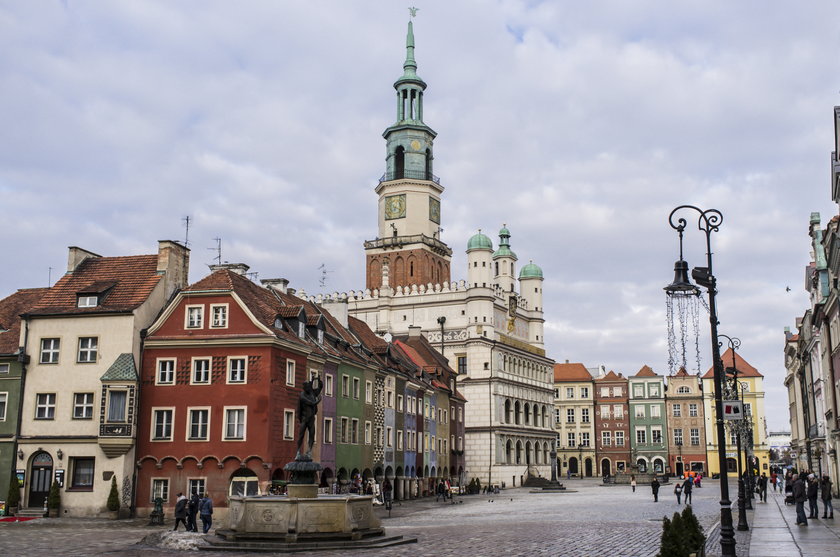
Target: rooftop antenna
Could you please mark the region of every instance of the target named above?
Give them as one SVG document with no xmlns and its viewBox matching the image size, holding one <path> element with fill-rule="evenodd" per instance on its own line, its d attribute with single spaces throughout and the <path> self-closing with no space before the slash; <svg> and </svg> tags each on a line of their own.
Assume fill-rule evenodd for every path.
<svg viewBox="0 0 840 557">
<path fill-rule="evenodd" d="M 48 267 L 48 282 L 47 287 L 50 287 L 51 285 L 51 276 L 52 266 Z"/>
<path fill-rule="evenodd" d="M 251 281 L 256 283 L 258 279 L 259 272 L 255 271 L 246 273 L 245 274 Z"/>
<path fill-rule="evenodd" d="M 206 248 L 210 250 L 215 250 L 217 253 L 214 259 L 217 265 L 221 265 L 222 261 L 222 252 L 221 243 L 222 241 L 220 237 L 212 238 L 216 243 L 216 247 Z"/>
<path fill-rule="evenodd" d="M 182 218 L 183 223 L 184 221 L 185 230 L 185 234 L 184 247 L 189 247 L 189 230 L 191 219 L 192 218 L 188 215 Z"/>
<path fill-rule="evenodd" d="M 318 268 L 321 272 L 321 276 L 319 282 L 320 288 L 325 288 L 326 283 L 327 279 L 327 274 L 333 272 L 327 269 L 325 263 L 322 263 Z"/>
</svg>

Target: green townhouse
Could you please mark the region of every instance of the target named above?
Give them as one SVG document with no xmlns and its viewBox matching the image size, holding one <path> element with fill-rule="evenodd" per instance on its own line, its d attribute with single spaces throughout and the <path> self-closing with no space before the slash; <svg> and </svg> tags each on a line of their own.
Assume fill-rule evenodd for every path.
<svg viewBox="0 0 840 557">
<path fill-rule="evenodd" d="M 645 364 L 635 376 L 629 377 L 630 400 L 629 405 L 630 417 L 631 459 L 638 467 L 639 472 L 661 474 L 665 473 L 668 460 L 667 443 L 664 436 L 666 431 L 666 418 L 664 394 L 664 377 L 656 374 Z"/>
<path fill-rule="evenodd" d="M 17 447 L 17 440 L 20 433 L 20 401 L 24 383 L 28 356 L 22 353 L 23 340 L 22 335 L 26 336 L 26 330 L 21 330 L 21 315 L 29 311 L 47 292 L 48 288 L 21 289 L 0 301 L 0 501 L 6 502 L 11 479 L 22 466 L 18 466 Z"/>
</svg>

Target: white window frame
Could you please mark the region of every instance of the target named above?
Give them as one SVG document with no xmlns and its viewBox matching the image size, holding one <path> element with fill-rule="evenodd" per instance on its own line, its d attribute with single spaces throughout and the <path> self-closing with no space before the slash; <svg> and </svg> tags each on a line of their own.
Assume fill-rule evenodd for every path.
<svg viewBox="0 0 840 557">
<path fill-rule="evenodd" d="M 583 399 L 587 399 L 589 396 L 589 388 L 587 387 L 580 387 L 580 398 Z"/>
<path fill-rule="evenodd" d="M 151 407 L 151 415 L 150 442 L 158 443 L 161 442 L 170 442 L 174 440 L 174 427 L 176 411 L 175 407 Z M 157 429 L 158 423 L 157 417 L 159 413 L 167 412 L 167 411 L 171 412 L 170 420 L 168 428 L 169 430 L 169 437 L 154 437 Z"/>
<path fill-rule="evenodd" d="M 72 420 L 93 420 L 94 397 L 94 393 L 90 392 L 74 392 Z M 78 409 L 83 409 L 83 416 L 78 416 L 76 415 Z M 85 399 L 80 405 L 78 397 L 82 395 Z M 84 415 L 86 410 L 89 411 L 89 415 Z M 89 402 L 87 399 L 89 396 Z"/>
<path fill-rule="evenodd" d="M 365 421 L 364 426 L 364 442 L 367 446 L 372 444 L 372 421 Z"/>
<path fill-rule="evenodd" d="M 624 416 L 623 407 L 622 405 L 613 405 L 613 417 L 616 419 L 623 419 Z"/>
<path fill-rule="evenodd" d="M 391 448 L 393 447 L 394 436 L 393 435 L 393 428 L 390 426 L 386 426 L 385 440 L 386 446 L 386 447 Z"/>
<path fill-rule="evenodd" d="M 156 358 L 155 375 L 155 385 L 174 385 L 176 376 L 177 366 L 177 358 Z M 163 369 L 162 370 L 164 364 L 171 364 L 171 370 L 167 370 L 170 375 L 171 373 L 171 379 L 167 380 L 161 380 Z"/>
<path fill-rule="evenodd" d="M 589 408 L 583 407 L 585 408 L 581 408 L 581 423 L 586 424 L 590 423 L 590 415 Z"/>
<path fill-rule="evenodd" d="M 185 493 L 189 499 L 193 493 L 196 493 L 200 496 L 207 492 L 207 477 L 187 477 L 187 490 Z M 195 482 L 202 487 L 195 489 L 193 485 L 194 481 Z"/>
<path fill-rule="evenodd" d="M 229 304 L 225 303 L 219 304 L 210 304 L 210 329 L 224 329 L 228 328 L 229 316 L 228 314 L 229 310 Z M 221 314 L 221 319 L 219 319 L 219 314 Z"/>
<path fill-rule="evenodd" d="M 211 383 L 212 371 L 212 357 L 194 357 L 191 359 L 190 376 L 190 385 L 207 385 Z M 199 381 L 196 379 L 197 375 L 197 366 L 198 362 L 207 362 L 206 377 L 206 381 Z"/>
<path fill-rule="evenodd" d="M 373 386 L 371 381 L 365 381 L 365 400 L 366 404 L 372 404 L 373 400 Z"/>
<path fill-rule="evenodd" d="M 341 379 L 341 393 L 343 398 L 349 398 L 350 394 L 350 377 L 346 374 L 342 374 Z"/>
<path fill-rule="evenodd" d="M 690 428 L 689 432 L 690 434 L 690 442 L 691 446 L 700 446 L 700 432 L 699 428 Z"/>
<path fill-rule="evenodd" d="M 350 444 L 359 444 L 359 418 L 351 418 L 350 423 Z"/>
<path fill-rule="evenodd" d="M 580 445 L 584 447 L 589 447 L 590 445 L 590 433 L 588 432 L 581 432 L 581 434 Z"/>
<path fill-rule="evenodd" d="M 663 439 L 661 426 L 656 426 L 651 428 L 651 444 L 663 444 Z"/>
<path fill-rule="evenodd" d="M 150 501 L 153 502 L 158 496 L 162 499 L 164 503 L 168 502 L 170 488 L 169 490 L 170 478 L 166 477 L 152 477 L 150 483 Z M 162 488 L 159 493 L 158 486 Z"/>
<path fill-rule="evenodd" d="M 292 359 L 286 359 L 285 380 L 285 384 L 292 387 L 295 385 L 296 361 Z"/>
<path fill-rule="evenodd" d="M 235 442 L 243 442 L 247 441 L 247 406 L 225 406 L 223 409 L 223 413 L 224 421 L 222 431 L 222 441 Z M 231 422 L 229 420 L 230 412 L 242 410 L 242 437 L 228 437 L 228 428 Z"/>
<path fill-rule="evenodd" d="M 128 423 L 128 408 L 129 394 L 127 388 L 116 388 L 107 390 L 106 413 L 106 423 Z M 111 414 L 111 399 L 114 393 L 123 393 L 124 397 L 124 401 L 122 409 L 122 420 L 113 420 Z"/>
<path fill-rule="evenodd" d="M 79 337 L 78 342 L 77 363 L 96 363 L 98 359 L 98 337 L 93 336 L 91 337 Z M 83 354 L 85 355 L 85 359 L 82 358 Z M 83 344 L 87 344 L 87 346 L 83 346 Z"/>
<path fill-rule="evenodd" d="M 398 394 L 397 393 L 396 401 L 397 399 L 397 404 L 396 409 L 399 413 L 404 411 L 404 395 Z"/>
<path fill-rule="evenodd" d="M 247 384 L 248 357 L 244 355 L 238 356 L 228 356 L 227 361 L 226 384 Z M 233 380 L 232 375 L 233 369 L 232 365 L 234 361 L 238 361 L 240 360 L 244 362 L 242 370 L 242 380 Z"/>
<path fill-rule="evenodd" d="M 8 374 L 10 371 L 10 364 L 8 363 L 0 363 L 0 374 Z"/>
<path fill-rule="evenodd" d="M 690 403 L 688 404 L 689 408 L 689 417 L 697 417 L 698 415 L 698 404 L 696 403 Z"/>
<path fill-rule="evenodd" d="M 358 400 L 360 399 L 361 380 L 357 377 L 352 377 L 352 389 L 353 399 Z"/>
<path fill-rule="evenodd" d="M 621 447 L 625 446 L 625 438 L 624 431 L 615 431 L 615 446 Z"/>
<path fill-rule="evenodd" d="M 338 437 L 339 443 L 345 444 L 349 444 L 350 432 L 350 425 L 349 418 L 345 417 L 340 417 L 340 426 L 339 433 Z"/>
<path fill-rule="evenodd" d="M 284 440 L 294 440 L 295 436 L 295 410 L 287 408 L 284 411 Z"/>
<path fill-rule="evenodd" d="M 660 406 L 659 404 L 653 404 L 650 406 L 651 414 L 650 418 L 659 418 L 661 417 Z"/>
<path fill-rule="evenodd" d="M 397 445 L 396 449 L 399 451 L 403 451 L 403 446 L 404 434 L 403 430 L 397 430 L 396 441 Z"/>
<path fill-rule="evenodd" d="M 575 390 L 574 387 L 566 387 L 566 399 L 573 399 L 575 398 L 574 394 Z"/>
<path fill-rule="evenodd" d="M 575 408 L 567 408 L 566 411 L 566 423 L 568 424 L 572 424 L 576 423 L 576 417 Z"/>
<path fill-rule="evenodd" d="M 612 432 L 607 430 L 606 430 L 601 432 L 601 444 L 606 447 L 611 446 L 612 442 Z"/>
<path fill-rule="evenodd" d="M 681 417 L 681 404 L 679 403 L 673 403 L 672 406 L 672 413 L 673 417 Z"/>
<path fill-rule="evenodd" d="M 77 308 L 91 308 L 99 306 L 99 296 L 95 294 L 93 295 L 77 295 Z"/>
<path fill-rule="evenodd" d="M 633 405 L 635 406 L 634 411 L 635 409 L 635 418 L 639 418 L 644 419 L 646 418 L 645 405 L 639 404 L 637 405 Z"/>
<path fill-rule="evenodd" d="M 331 374 L 325 374 L 324 392 L 325 396 L 329 396 L 330 397 L 334 396 L 334 376 Z"/>
<path fill-rule="evenodd" d="M 323 442 L 326 444 L 333 444 L 333 418 L 329 417 L 323 417 Z"/>
<path fill-rule="evenodd" d="M 684 444 L 683 428 L 673 428 L 673 439 L 675 445 L 680 445 Z"/>
<path fill-rule="evenodd" d="M 57 396 L 56 393 L 36 393 L 35 420 L 55 420 L 55 412 Z M 43 413 L 43 415 L 39 417 L 39 413 Z M 41 397 L 47 397 L 42 399 Z"/>
<path fill-rule="evenodd" d="M 647 444 L 647 432 L 646 428 L 642 427 L 637 427 L 635 431 L 636 435 L 636 444 Z"/>
<path fill-rule="evenodd" d="M 572 448 L 576 447 L 577 443 L 576 434 L 573 432 L 567 432 L 567 447 Z"/>
<path fill-rule="evenodd" d="M 2 405 L 0 405 L 0 409 L 3 411 L 0 413 L 0 421 L 6 421 L 6 416 L 8 405 L 8 392 L 0 392 L 0 400 L 2 401 Z"/>
<path fill-rule="evenodd" d="M 192 406 L 186 408 L 187 416 L 187 420 L 185 435 L 185 440 L 188 442 L 206 442 L 210 440 L 211 423 L 212 415 L 212 407 L 208 406 Z M 205 433 L 204 437 L 193 437 L 191 434 L 194 423 L 193 418 L 193 412 L 200 412 L 205 410 L 207 413 L 207 420 L 204 425 L 205 429 Z"/>
<path fill-rule="evenodd" d="M 184 328 L 189 330 L 204 329 L 204 304 L 198 305 L 185 305 L 185 311 Z M 197 310 L 194 312 L 191 310 Z"/>
<path fill-rule="evenodd" d="M 40 344 L 40 349 L 39 364 L 58 364 L 59 362 L 61 339 L 54 337 L 42 338 Z M 45 345 L 49 341 L 49 348 Z M 44 356 L 50 356 L 47 358 Z"/>
</svg>

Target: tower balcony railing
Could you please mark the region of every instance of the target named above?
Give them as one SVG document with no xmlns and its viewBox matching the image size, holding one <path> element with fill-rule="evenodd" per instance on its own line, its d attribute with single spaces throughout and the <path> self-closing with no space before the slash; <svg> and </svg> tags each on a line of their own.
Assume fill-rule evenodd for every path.
<svg viewBox="0 0 840 557">
<path fill-rule="evenodd" d="M 415 179 L 431 181 L 440 186 L 440 179 L 430 172 L 419 170 L 415 170 L 405 169 L 407 170 L 388 172 L 384 173 L 379 180 L 380 183 L 390 181 L 402 179 Z"/>
</svg>

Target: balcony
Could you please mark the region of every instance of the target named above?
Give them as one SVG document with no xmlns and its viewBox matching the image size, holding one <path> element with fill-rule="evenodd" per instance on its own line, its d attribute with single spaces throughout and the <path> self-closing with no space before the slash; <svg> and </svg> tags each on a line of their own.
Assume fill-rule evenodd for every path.
<svg viewBox="0 0 840 557">
<path fill-rule="evenodd" d="M 403 179 L 411 179 L 431 181 L 440 186 L 440 179 L 430 172 L 414 170 L 403 170 L 401 171 L 387 172 L 380 177 L 379 182 L 380 184 L 384 182 Z"/>
</svg>

